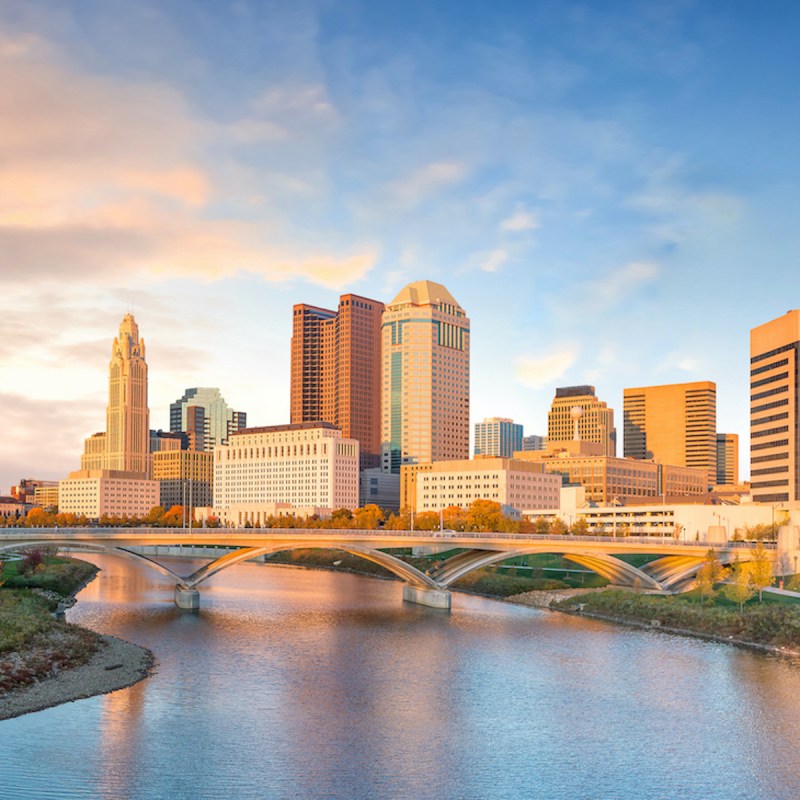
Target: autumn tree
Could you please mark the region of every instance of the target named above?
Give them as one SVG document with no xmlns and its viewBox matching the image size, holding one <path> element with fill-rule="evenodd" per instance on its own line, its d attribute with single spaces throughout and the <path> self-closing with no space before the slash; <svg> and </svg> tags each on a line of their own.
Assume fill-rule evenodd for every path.
<svg viewBox="0 0 800 800">
<path fill-rule="evenodd" d="M 573 535 L 584 536 L 588 535 L 589 531 L 589 525 L 585 517 L 582 516 L 577 518 L 571 527 L 570 531 Z"/>
<path fill-rule="evenodd" d="M 439 514 L 431 511 L 426 511 L 414 515 L 414 529 L 421 531 L 431 531 L 439 528 Z"/>
<path fill-rule="evenodd" d="M 730 571 L 722 565 L 717 557 L 715 550 L 712 548 L 707 551 L 706 557 L 696 575 L 696 585 L 703 600 L 711 599 L 715 593 L 715 586 L 726 578 Z"/>
<path fill-rule="evenodd" d="M 464 531 L 467 524 L 467 516 L 464 510 L 458 506 L 449 506 L 442 511 L 442 519 L 444 524 L 444 528 L 457 531 Z"/>
<path fill-rule="evenodd" d="M 41 508 L 36 507 L 31 509 L 28 513 L 25 519 L 25 523 L 26 527 L 52 527 L 55 523 L 55 516 Z"/>
<path fill-rule="evenodd" d="M 354 523 L 354 527 L 361 529 L 373 530 L 378 527 L 378 523 L 384 521 L 385 516 L 381 508 L 375 504 L 368 504 L 363 507 L 356 509 L 353 515 Z"/>
<path fill-rule="evenodd" d="M 561 517 L 557 517 L 551 522 L 549 532 L 553 535 L 564 535 L 568 533 L 569 529 L 567 525 Z"/>
<path fill-rule="evenodd" d="M 534 533 L 538 535 L 549 535 L 551 532 L 551 523 L 545 517 L 540 517 L 535 520 L 534 525 Z"/>
<path fill-rule="evenodd" d="M 182 527 L 184 520 L 184 510 L 182 506 L 178 505 L 173 505 L 169 510 L 165 512 L 162 518 L 162 524 L 166 527 Z"/>
<path fill-rule="evenodd" d="M 500 503 L 494 501 L 483 499 L 475 499 L 469 506 L 466 512 L 466 529 L 473 531 L 497 531 L 501 529 L 503 516 Z"/>
<path fill-rule="evenodd" d="M 754 588 L 758 592 L 759 602 L 763 602 L 763 589 L 772 585 L 774 579 L 773 566 L 769 555 L 764 546 L 762 541 L 759 540 L 753 552 L 753 559 L 750 565 L 750 570 L 751 578 Z"/>
<path fill-rule="evenodd" d="M 349 509 L 345 508 L 339 508 L 332 512 L 330 520 L 332 528 L 343 529 L 352 527 L 353 515 Z"/>
<path fill-rule="evenodd" d="M 751 599 L 756 591 L 752 581 L 750 565 L 740 563 L 737 557 L 732 569 L 730 582 L 726 583 L 723 588 L 723 592 L 726 598 L 739 605 L 740 613 L 743 609 L 744 603 Z"/>
</svg>

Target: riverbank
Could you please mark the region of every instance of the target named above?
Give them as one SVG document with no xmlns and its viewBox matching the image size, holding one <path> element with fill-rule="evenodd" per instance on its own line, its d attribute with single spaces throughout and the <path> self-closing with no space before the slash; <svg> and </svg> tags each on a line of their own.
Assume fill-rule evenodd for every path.
<svg viewBox="0 0 800 800">
<path fill-rule="evenodd" d="M 52 559 L 42 569 L 26 574 L 18 573 L 16 566 L 4 574 L 11 577 L 6 584 L 20 588 L 3 588 L 0 592 L 0 720 L 87 697 L 103 694 L 132 685 L 148 675 L 155 660 L 151 652 L 141 647 L 63 621 L 64 610 L 75 603 L 75 595 L 95 577 L 97 570 L 93 565 L 70 559 Z M 58 591 L 46 587 L 58 586 Z"/>
<path fill-rule="evenodd" d="M 680 597 L 645 595 L 629 590 L 609 589 L 588 593 L 584 592 L 550 593 L 550 597 L 538 598 L 538 603 L 522 600 L 523 604 L 546 608 L 555 611 L 597 619 L 639 629 L 690 637 L 739 647 L 760 652 L 796 658 L 800 657 L 800 612 L 793 607 L 777 604 L 748 606 L 744 613 L 736 609 L 692 602 Z M 521 602 L 518 598 L 509 598 L 513 602 Z"/>
</svg>

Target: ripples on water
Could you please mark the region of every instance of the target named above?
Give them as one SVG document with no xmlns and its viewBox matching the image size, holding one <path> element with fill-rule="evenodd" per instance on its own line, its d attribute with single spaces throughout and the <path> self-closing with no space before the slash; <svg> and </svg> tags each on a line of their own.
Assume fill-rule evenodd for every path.
<svg viewBox="0 0 800 800">
<path fill-rule="evenodd" d="M 434 798 L 449 799 L 532 798 L 800 798 L 800 759 L 796 743 L 800 693 L 799 667 L 725 646 L 638 631 L 456 594 L 452 614 L 401 603 L 400 584 L 329 572 L 244 564 L 217 575 L 203 588 L 200 614 L 182 613 L 172 605 L 172 586 L 121 561 L 97 558 L 104 571 L 81 595 L 70 620 L 149 646 L 158 657 L 156 675 L 132 688 L 0 723 L 0 798 L 231 798 Z"/>
</svg>

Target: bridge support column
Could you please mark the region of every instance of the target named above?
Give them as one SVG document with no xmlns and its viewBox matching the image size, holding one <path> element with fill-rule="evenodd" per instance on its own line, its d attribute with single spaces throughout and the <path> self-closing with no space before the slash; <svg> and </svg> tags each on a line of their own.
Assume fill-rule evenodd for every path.
<svg viewBox="0 0 800 800">
<path fill-rule="evenodd" d="M 199 609 L 200 603 L 200 592 L 196 589 L 178 585 L 175 588 L 174 599 L 175 603 L 180 609 L 189 610 L 195 610 Z"/>
<path fill-rule="evenodd" d="M 451 593 L 447 590 L 439 589 L 423 588 L 405 584 L 403 587 L 403 600 L 409 602 L 415 603 L 429 607 L 449 610 L 451 607 Z"/>
</svg>

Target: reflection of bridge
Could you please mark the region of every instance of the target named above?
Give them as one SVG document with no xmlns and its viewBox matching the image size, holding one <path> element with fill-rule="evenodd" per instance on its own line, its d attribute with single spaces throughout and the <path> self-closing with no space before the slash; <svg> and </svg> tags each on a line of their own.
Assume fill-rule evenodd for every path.
<svg viewBox="0 0 800 800">
<path fill-rule="evenodd" d="M 403 599 L 437 608 L 450 608 L 450 584 L 472 571 L 513 557 L 541 553 L 555 553 L 597 573 L 615 584 L 670 592 L 679 588 L 694 576 L 712 544 L 708 542 L 686 543 L 652 537 L 617 538 L 469 532 L 462 533 L 376 530 L 300 529 L 206 529 L 79 528 L 73 529 L 8 529 L 0 534 L 0 553 L 28 547 L 55 547 L 122 556 L 140 562 L 175 580 L 175 603 L 182 608 L 199 608 L 198 586 L 217 572 L 242 561 L 283 551 L 311 548 L 340 550 L 379 564 L 405 581 Z M 238 547 L 214 559 L 187 576 L 181 576 L 163 564 L 133 548 L 165 545 Z M 442 546 L 460 550 L 425 573 L 385 550 L 436 545 Z M 798 558 L 797 528 L 782 528 L 778 544 L 766 543 L 767 551 L 779 572 L 791 573 L 789 557 Z M 713 543 L 718 559 L 724 564 L 752 560 L 754 549 L 749 543 Z M 657 556 L 644 566 L 635 567 L 620 557 L 635 554 Z"/>
</svg>

